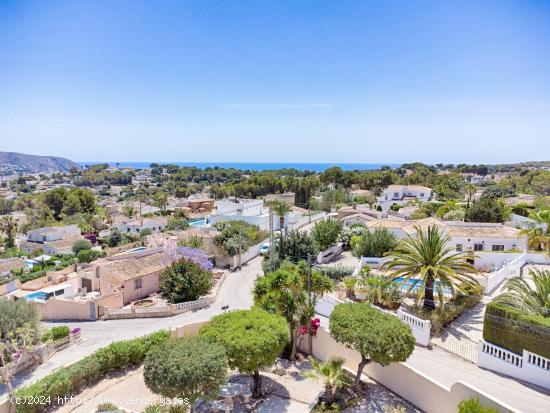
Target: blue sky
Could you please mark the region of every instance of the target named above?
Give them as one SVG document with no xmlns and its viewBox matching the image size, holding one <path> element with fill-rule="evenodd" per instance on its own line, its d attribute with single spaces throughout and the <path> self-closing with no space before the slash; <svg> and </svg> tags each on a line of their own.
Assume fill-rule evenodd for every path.
<svg viewBox="0 0 550 413">
<path fill-rule="evenodd" d="M 65 156 L 75 160 L 146 161 L 339 162 L 507 162 L 550 159 L 550 1 L 325 1 L 321 0 L 193 1 L 0 1 L 0 150 Z"/>
</svg>

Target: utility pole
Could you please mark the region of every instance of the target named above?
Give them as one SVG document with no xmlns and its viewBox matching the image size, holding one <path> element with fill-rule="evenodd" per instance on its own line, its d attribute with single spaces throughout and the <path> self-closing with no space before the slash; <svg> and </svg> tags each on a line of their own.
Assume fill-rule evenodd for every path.
<svg viewBox="0 0 550 413">
<path fill-rule="evenodd" d="M 238 250 L 239 248 L 238 257 L 238 266 L 239 272 L 241 269 L 241 254 L 242 236 L 242 227 L 243 226 L 239 225 L 239 235 Z"/>
<path fill-rule="evenodd" d="M 269 238 L 270 236 L 269 259 L 270 263 L 272 262 L 274 246 L 273 231 L 273 202 L 269 203 Z"/>
<path fill-rule="evenodd" d="M 311 255 L 312 254 L 308 253 L 307 260 L 308 265 L 308 269 L 307 288 L 308 300 L 311 300 L 311 267 L 312 269 Z"/>
</svg>

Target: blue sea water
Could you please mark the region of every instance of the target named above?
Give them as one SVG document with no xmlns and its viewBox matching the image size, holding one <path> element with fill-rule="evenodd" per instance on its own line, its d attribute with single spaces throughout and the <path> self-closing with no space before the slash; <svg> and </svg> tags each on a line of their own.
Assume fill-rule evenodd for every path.
<svg viewBox="0 0 550 413">
<path fill-rule="evenodd" d="M 203 169 L 209 167 L 233 168 L 243 170 L 260 171 L 289 168 L 293 168 L 302 171 L 308 170 L 316 172 L 321 172 L 333 166 L 338 166 L 347 171 L 354 170 L 374 170 L 379 169 L 383 166 L 389 166 L 394 168 L 400 166 L 400 164 L 380 163 L 263 163 L 219 162 L 156 162 L 160 164 L 174 164 L 180 166 L 194 166 Z M 92 161 L 78 163 L 83 166 L 104 163 L 114 166 L 118 164 L 118 167 L 131 167 L 135 169 L 141 169 L 148 168 L 152 162 L 109 162 Z"/>
</svg>

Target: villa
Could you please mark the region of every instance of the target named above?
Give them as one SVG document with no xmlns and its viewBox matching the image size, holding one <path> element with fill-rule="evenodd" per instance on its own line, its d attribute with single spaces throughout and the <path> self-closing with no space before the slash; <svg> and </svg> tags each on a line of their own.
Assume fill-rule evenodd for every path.
<svg viewBox="0 0 550 413">
<path fill-rule="evenodd" d="M 149 230 L 153 233 L 161 232 L 166 227 L 167 223 L 167 219 L 164 217 L 154 217 L 150 218 L 146 218 L 136 219 L 125 221 L 120 222 L 114 225 L 118 231 L 133 234 L 139 234 L 145 230 Z"/>
<path fill-rule="evenodd" d="M 210 216 L 210 223 L 215 224 L 216 222 L 241 220 L 253 225 L 257 225 L 262 230 L 269 230 L 269 208 L 265 206 L 263 200 L 243 199 L 237 199 L 235 200 L 224 200 L 216 202 L 216 212 Z M 280 219 L 273 213 L 273 226 L 274 230 L 280 230 Z M 285 226 L 288 225 L 288 215 L 285 219 Z"/>
<path fill-rule="evenodd" d="M 381 197 L 377 199 L 378 204 L 385 210 L 389 209 L 394 204 L 403 205 L 410 201 L 421 202 L 426 202 L 432 200 L 434 193 L 432 189 L 421 185 L 389 185 L 384 191 Z"/>
<path fill-rule="evenodd" d="M 26 241 L 21 242 L 19 246 L 22 250 L 28 253 L 35 251 L 42 250 L 46 253 L 51 255 L 62 254 L 72 254 L 72 247 L 76 241 L 82 240 L 86 239 L 81 234 L 80 228 L 76 225 L 66 225 L 68 226 L 50 227 L 44 227 L 28 231 Z"/>
<path fill-rule="evenodd" d="M 364 225 L 370 230 L 374 230 L 378 228 L 383 228 L 394 234 L 399 240 L 409 236 L 416 237 L 417 227 L 424 231 L 431 226 L 437 226 L 443 233 L 449 237 L 449 245 L 458 252 L 472 252 L 472 260 L 476 268 L 502 266 L 502 260 L 506 258 L 504 254 L 486 254 L 511 251 L 521 252 L 528 249 L 528 238 L 518 229 L 498 223 L 475 223 L 452 221 L 443 221 L 433 218 L 428 218 L 417 220 L 397 220 L 391 219 L 372 220 Z"/>
</svg>

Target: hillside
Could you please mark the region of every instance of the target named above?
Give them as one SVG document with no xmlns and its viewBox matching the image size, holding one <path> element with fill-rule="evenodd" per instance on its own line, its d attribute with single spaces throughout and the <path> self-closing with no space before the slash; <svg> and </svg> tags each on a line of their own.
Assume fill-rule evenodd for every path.
<svg viewBox="0 0 550 413">
<path fill-rule="evenodd" d="M 33 155 L 11 152 L 0 152 L 0 168 L 3 174 L 9 174 L 14 172 L 21 173 L 55 172 L 65 172 L 74 167 L 79 168 L 77 163 L 65 158 L 50 156 L 43 156 Z"/>
</svg>

